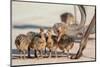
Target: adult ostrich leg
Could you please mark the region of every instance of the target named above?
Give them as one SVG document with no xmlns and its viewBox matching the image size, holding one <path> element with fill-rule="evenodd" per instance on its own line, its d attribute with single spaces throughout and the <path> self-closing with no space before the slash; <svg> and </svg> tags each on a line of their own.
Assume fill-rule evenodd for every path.
<svg viewBox="0 0 100 67">
<path fill-rule="evenodd" d="M 94 27 L 96 26 L 94 26 L 96 22 L 96 13 L 95 13 L 91 22 L 84 35 L 81 41 L 79 49 L 77 53 L 77 54 L 72 56 L 71 59 L 79 59 L 82 55 L 82 53 L 85 48 L 87 44 L 88 38 L 90 33 L 93 28 Z"/>
</svg>

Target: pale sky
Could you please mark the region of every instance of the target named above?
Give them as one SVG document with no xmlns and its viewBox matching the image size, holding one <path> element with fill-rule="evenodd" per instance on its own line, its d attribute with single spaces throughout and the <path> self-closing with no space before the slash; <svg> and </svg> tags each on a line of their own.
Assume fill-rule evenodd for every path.
<svg viewBox="0 0 100 67">
<path fill-rule="evenodd" d="M 51 23 L 60 22 L 60 17 L 59 17 L 62 13 L 67 12 L 69 12 L 73 14 L 74 15 L 75 15 L 74 12 L 74 5 L 67 5 L 53 4 L 40 3 L 36 3 L 22 2 L 12 2 L 12 18 L 13 24 L 33 24 L 40 23 L 38 24 L 43 23 L 41 25 L 45 23 L 48 24 L 46 23 Z M 87 11 L 86 11 L 88 15 L 87 16 L 87 21 L 90 21 L 94 13 L 94 7 L 89 6 L 85 6 L 85 7 Z M 80 13 L 78 8 L 76 8 L 77 12 L 77 20 L 79 23 L 80 19 Z"/>
</svg>

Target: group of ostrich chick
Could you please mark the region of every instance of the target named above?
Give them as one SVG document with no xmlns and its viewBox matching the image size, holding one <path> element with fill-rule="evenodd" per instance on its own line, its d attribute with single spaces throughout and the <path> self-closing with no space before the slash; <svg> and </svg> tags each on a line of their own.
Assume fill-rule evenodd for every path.
<svg viewBox="0 0 100 67">
<path fill-rule="evenodd" d="M 57 50 L 59 47 L 60 51 L 61 49 L 64 54 L 66 50 L 67 51 L 67 55 L 69 55 L 69 49 L 70 51 L 73 47 L 74 43 L 74 38 L 69 36 L 66 34 L 65 34 L 67 30 L 67 28 L 65 28 L 69 25 L 66 26 L 66 24 L 68 24 L 72 22 L 73 22 L 73 15 L 72 15 L 68 13 L 65 13 L 61 15 L 61 21 L 65 23 L 58 23 L 54 25 L 54 27 L 47 29 L 47 30 L 45 33 L 45 29 L 41 27 L 39 29 L 39 33 L 36 33 L 31 31 L 26 34 L 20 34 L 16 37 L 15 42 L 15 44 L 21 55 L 22 54 L 23 54 L 25 59 L 25 55 L 26 53 L 30 54 L 28 53 L 32 54 L 29 52 L 29 49 L 32 49 L 34 52 L 34 56 L 39 57 L 43 57 L 45 55 L 48 55 L 48 51 L 49 53 L 49 57 L 52 57 L 52 52 L 56 53 L 54 54 L 57 58 L 58 55 L 57 54 L 58 51 Z M 55 36 L 53 33 L 53 32 L 57 33 Z M 19 56 L 22 57 L 22 55 Z M 44 53 L 45 51 L 45 54 Z"/>
<path fill-rule="evenodd" d="M 66 50 L 67 51 L 67 55 L 69 55 L 69 50 L 72 49 L 73 45 L 74 45 L 74 41 L 73 38 L 69 37 L 65 34 L 62 34 L 61 29 L 58 29 L 59 34 L 57 35 L 53 35 L 52 33 L 52 29 L 50 28 L 48 29 L 46 33 L 45 33 L 43 28 L 40 28 L 40 29 L 39 33 L 36 33 L 31 31 L 26 34 L 20 34 L 16 37 L 15 42 L 15 44 L 20 53 L 20 58 L 25 58 L 26 52 L 27 54 L 28 49 L 32 49 L 35 53 L 34 54 L 38 57 L 36 58 L 43 57 L 44 57 L 45 54 L 45 56 L 48 55 L 48 57 L 52 57 L 52 52 L 54 52 L 56 57 L 57 57 L 57 50 L 59 47 L 60 51 L 61 49 L 64 54 Z M 49 51 L 49 56 L 48 54 Z M 23 57 L 22 55 L 23 53 Z"/>
</svg>

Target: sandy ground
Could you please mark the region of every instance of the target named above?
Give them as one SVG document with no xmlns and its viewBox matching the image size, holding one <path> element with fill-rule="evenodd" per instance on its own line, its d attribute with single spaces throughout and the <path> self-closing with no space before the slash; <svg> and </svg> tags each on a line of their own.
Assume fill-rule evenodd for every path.
<svg viewBox="0 0 100 67">
<path fill-rule="evenodd" d="M 60 56 L 63 54 L 58 54 L 60 57 L 55 58 L 57 57 L 46 58 L 42 58 L 36 59 L 38 58 L 32 58 L 20 59 L 18 58 L 12 59 L 12 63 L 13 67 L 15 65 L 24 65 L 35 64 L 39 64 L 52 63 L 58 63 L 67 62 L 65 63 L 69 62 L 73 62 L 84 61 L 94 61 L 95 59 L 95 36 L 93 35 L 91 35 L 89 36 L 93 38 L 90 38 L 87 44 L 86 48 L 83 53 L 83 55 L 80 59 L 74 60 L 76 59 L 72 60 L 74 59 L 69 59 L 66 55 Z M 76 42 L 73 48 L 72 47 L 72 51 L 71 49 L 70 52 L 71 54 L 75 54 L 77 51 L 79 47 L 79 43 L 77 42 Z M 19 55 L 17 54 L 12 54 L 12 57 L 17 56 Z M 61 52 L 58 48 L 58 53 L 60 51 Z"/>
</svg>

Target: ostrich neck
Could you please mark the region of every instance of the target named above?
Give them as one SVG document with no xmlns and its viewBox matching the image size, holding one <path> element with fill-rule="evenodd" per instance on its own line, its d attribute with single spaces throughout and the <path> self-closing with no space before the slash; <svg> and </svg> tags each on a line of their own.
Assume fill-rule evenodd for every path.
<svg viewBox="0 0 100 67">
<path fill-rule="evenodd" d="M 51 39 L 51 35 L 49 35 L 48 37 L 49 41 Z"/>
<path fill-rule="evenodd" d="M 45 41 L 45 36 L 43 35 L 41 35 L 41 39 Z"/>
</svg>

